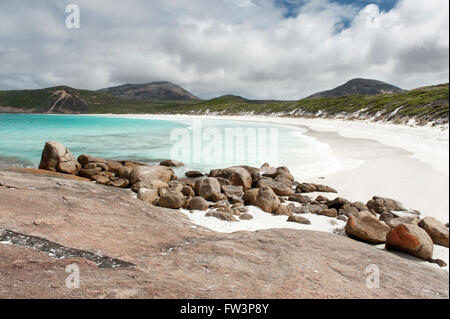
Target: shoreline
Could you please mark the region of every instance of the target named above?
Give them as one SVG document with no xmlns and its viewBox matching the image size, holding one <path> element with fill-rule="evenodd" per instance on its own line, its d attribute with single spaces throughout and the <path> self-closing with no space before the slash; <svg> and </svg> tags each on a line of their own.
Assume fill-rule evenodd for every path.
<svg viewBox="0 0 450 319">
<path fill-rule="evenodd" d="M 338 189 L 338 194 L 328 194 L 329 198 L 342 197 L 354 202 L 358 201 L 365 202 L 375 195 L 399 200 L 408 209 L 417 209 L 422 212 L 422 217 L 432 216 L 443 222 L 448 222 L 448 180 L 444 171 L 440 171 L 430 163 L 421 162 L 414 153 L 404 148 L 387 145 L 374 139 L 349 137 L 341 134 L 342 129 L 350 129 L 343 124 L 340 128 L 334 121 L 332 127 L 324 125 L 331 123 L 312 123 L 304 119 L 294 122 L 292 118 L 260 118 L 256 121 L 251 117 L 209 117 L 185 116 L 121 115 L 105 115 L 109 117 L 148 119 L 161 119 L 175 121 L 183 121 L 200 118 L 209 120 L 257 122 L 301 128 L 305 135 L 329 146 L 333 154 L 345 158 L 349 158 L 362 162 L 356 167 L 319 177 L 306 179 L 301 177 L 301 172 L 292 172 L 296 179 L 301 182 L 324 183 Z M 254 210 L 250 212 L 256 218 L 250 222 L 242 221 L 237 226 L 211 218 L 205 218 L 203 214 L 189 213 L 182 211 L 192 223 L 219 232 L 254 231 L 265 229 L 287 228 L 317 230 L 331 233 L 337 227 L 343 227 L 345 223 L 338 221 L 331 223 L 327 218 L 313 215 L 307 217 L 314 220 L 312 226 L 304 226 L 285 222 L 284 217 L 270 216 L 265 213 Z M 448 265 L 448 248 L 439 248 L 433 258 L 443 259 Z M 422 188 L 418 197 L 417 188 L 423 185 L 432 185 L 436 188 Z M 449 141 L 444 138 L 435 142 L 444 144 Z M 316 197 L 319 193 L 311 193 L 307 196 Z M 357 135 L 359 131 L 354 131 L 350 134 Z M 370 130 L 365 130 L 365 134 L 371 134 Z M 414 179 L 409 178 L 414 173 Z M 428 146 L 435 147 L 435 143 Z M 376 129 L 381 129 L 377 124 Z M 433 135 L 436 130 L 432 129 Z M 425 263 L 429 266 L 436 266 Z M 448 266 L 444 269 L 448 271 Z"/>
<path fill-rule="evenodd" d="M 241 121 L 293 126 L 308 130 L 305 135 L 315 138 L 319 142 L 329 145 L 333 154 L 347 159 L 361 162 L 355 167 L 330 174 L 325 179 L 327 183 L 337 188 L 338 195 L 352 200 L 365 202 L 370 199 L 373 195 L 391 197 L 403 203 L 409 208 L 421 211 L 423 216 L 432 216 L 442 220 L 448 221 L 449 202 L 448 194 L 449 186 L 448 179 L 449 173 L 448 169 L 449 163 L 448 151 L 449 147 L 449 128 L 423 127 L 413 127 L 382 123 L 371 123 L 359 121 L 273 117 L 243 116 L 220 116 L 129 114 L 124 115 L 107 114 L 94 116 L 100 116 L 126 118 L 171 120 L 192 120 L 196 119 Z M 316 178 L 308 178 L 309 182 L 317 183 L 325 180 Z"/>
</svg>

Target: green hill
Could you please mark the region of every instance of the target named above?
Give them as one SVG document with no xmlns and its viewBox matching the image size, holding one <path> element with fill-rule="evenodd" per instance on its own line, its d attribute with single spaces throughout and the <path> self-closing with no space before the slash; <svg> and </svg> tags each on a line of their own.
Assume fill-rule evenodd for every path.
<svg viewBox="0 0 450 319">
<path fill-rule="evenodd" d="M 249 100 L 238 96 L 228 95 L 205 101 L 139 101 L 119 98 L 103 92 L 86 90 L 80 90 L 64 86 L 35 90 L 7 91 L 0 91 L 0 112 L 7 112 L 16 111 L 26 113 L 67 113 L 71 114 L 86 113 L 98 114 L 105 113 L 123 114 L 128 113 L 201 114 L 210 113 L 228 115 L 248 114 L 313 117 L 374 119 L 399 123 L 405 123 L 412 119 L 421 124 L 432 122 L 438 124 L 448 123 L 449 115 L 449 83 L 438 85 L 418 88 L 413 90 L 396 93 L 373 95 L 351 95 L 336 97 L 328 97 L 308 98 L 297 101 Z"/>
</svg>

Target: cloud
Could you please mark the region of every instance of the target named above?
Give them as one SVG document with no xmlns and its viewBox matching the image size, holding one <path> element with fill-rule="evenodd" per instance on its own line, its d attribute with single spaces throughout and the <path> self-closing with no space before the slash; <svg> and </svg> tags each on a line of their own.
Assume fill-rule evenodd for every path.
<svg viewBox="0 0 450 319">
<path fill-rule="evenodd" d="M 0 6 L 0 89 L 37 88 L 63 84 L 81 88 L 96 89 L 124 83 L 140 83 L 161 80 L 169 80 L 184 87 L 200 97 L 207 98 L 230 93 L 255 98 L 297 99 L 319 91 L 337 86 L 354 77 L 375 78 L 408 89 L 424 85 L 448 82 L 449 52 L 448 32 L 449 2 L 438 0 L 401 0 L 387 13 L 373 4 L 361 8 L 360 4 L 332 2 L 325 0 L 301 0 L 294 16 L 286 16 L 286 10 L 279 1 L 261 0 L 238 0 L 146 1 L 142 0 L 94 1 L 82 0 L 76 1 L 81 11 L 81 29 L 65 29 L 65 3 L 58 1 L 22 2 L 10 0 L 2 0 Z"/>
</svg>

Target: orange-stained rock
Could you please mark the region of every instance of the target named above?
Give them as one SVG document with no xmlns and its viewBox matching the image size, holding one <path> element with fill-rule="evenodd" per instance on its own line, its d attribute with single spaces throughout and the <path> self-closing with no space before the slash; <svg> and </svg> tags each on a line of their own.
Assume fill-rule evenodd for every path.
<svg viewBox="0 0 450 319">
<path fill-rule="evenodd" d="M 427 232 L 418 226 L 411 224 L 401 224 L 389 232 L 386 237 L 386 248 L 388 249 L 402 251 L 417 257 L 425 260 L 429 260 L 433 255 L 433 242 Z"/>
</svg>

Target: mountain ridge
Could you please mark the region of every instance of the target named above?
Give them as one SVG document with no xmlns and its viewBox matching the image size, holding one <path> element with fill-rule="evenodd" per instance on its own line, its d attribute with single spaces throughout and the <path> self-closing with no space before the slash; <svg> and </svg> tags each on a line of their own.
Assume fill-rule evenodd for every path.
<svg viewBox="0 0 450 319">
<path fill-rule="evenodd" d="M 60 86 L 35 90 L 18 90 L 0 91 L 0 113 L 51 113 L 74 114 L 105 114 L 109 113 L 118 114 L 191 114 L 202 115 L 206 114 L 229 115 L 259 115 L 356 119 L 391 122 L 399 124 L 418 123 L 422 125 L 430 124 L 434 125 L 449 124 L 449 83 L 439 85 L 427 86 L 398 93 L 371 95 L 351 95 L 335 97 L 328 97 L 306 98 L 294 101 L 264 100 L 251 100 L 235 95 L 226 95 L 208 100 L 160 101 L 144 101 L 123 99 L 104 92 L 76 89 L 66 86 Z"/>
<path fill-rule="evenodd" d="M 335 97 L 351 95 L 374 95 L 383 94 L 400 93 L 406 91 L 398 87 L 378 80 L 358 78 L 354 78 L 339 86 L 333 89 L 322 91 L 309 96 L 307 98 L 331 97 Z"/>
<path fill-rule="evenodd" d="M 100 92 L 107 93 L 117 97 L 129 100 L 150 101 L 200 101 L 201 99 L 179 86 L 168 81 L 157 81 L 141 84 L 126 84 L 97 90 Z"/>
</svg>

